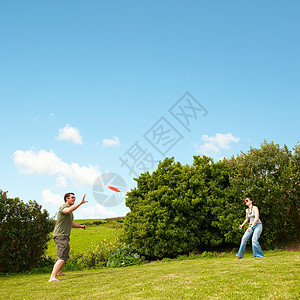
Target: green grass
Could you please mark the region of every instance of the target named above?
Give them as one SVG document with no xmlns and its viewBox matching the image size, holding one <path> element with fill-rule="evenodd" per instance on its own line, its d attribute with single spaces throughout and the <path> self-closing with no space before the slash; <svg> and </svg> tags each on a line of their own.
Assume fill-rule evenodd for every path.
<svg viewBox="0 0 300 300">
<path fill-rule="evenodd" d="M 104 239 L 111 240 L 118 235 L 116 229 L 118 225 L 117 219 L 111 219 L 99 220 L 90 219 L 86 220 L 73 220 L 79 224 L 86 224 L 87 226 L 86 231 L 79 228 L 72 228 L 70 238 L 70 245 L 72 253 L 85 253 L 94 248 L 94 246 Z M 52 257 L 52 258 L 56 258 L 56 247 L 52 238 L 48 244 L 48 248 L 46 254 Z M 94 223 L 102 223 L 96 225 Z"/>
<path fill-rule="evenodd" d="M 272 251 L 266 251 L 264 259 L 254 259 L 252 254 L 247 254 L 244 259 L 235 260 L 235 254 L 226 254 L 225 257 L 203 258 L 199 255 L 199 259 L 167 262 L 156 262 L 138 266 L 114 269 L 104 269 L 75 272 L 67 272 L 66 276 L 62 277 L 60 282 L 47 283 L 50 274 L 13 275 L 0 277 L 0 299 L 139 299 L 149 298 L 154 299 L 291 299 L 300 299 L 299 276 L 300 252 Z"/>
</svg>

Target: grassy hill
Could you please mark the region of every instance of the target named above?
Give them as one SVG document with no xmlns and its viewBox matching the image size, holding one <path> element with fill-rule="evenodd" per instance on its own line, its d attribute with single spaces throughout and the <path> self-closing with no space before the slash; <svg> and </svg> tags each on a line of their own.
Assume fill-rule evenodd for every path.
<svg viewBox="0 0 300 300">
<path fill-rule="evenodd" d="M 113 269 L 103 269 L 75 272 L 68 272 L 62 277 L 60 282 L 47 283 L 50 274 L 10 275 L 0 277 L 0 299 L 143 299 L 147 298 L 156 299 L 287 299 L 300 299 L 299 273 L 300 257 L 300 252 L 274 251 L 265 251 L 265 259 L 254 259 L 252 254 L 247 254 L 243 260 L 235 260 L 235 254 L 227 254 L 223 257 L 204 258 L 199 255 L 198 259 L 190 260 L 163 262 L 154 262 L 138 266 Z"/>
<path fill-rule="evenodd" d="M 120 217 L 119 218 L 101 219 L 73 220 L 79 224 L 86 224 L 87 226 L 86 231 L 78 228 L 72 228 L 70 238 L 70 244 L 72 253 L 82 253 L 87 252 L 90 250 L 103 239 L 111 240 L 118 235 L 117 229 L 120 228 L 123 222 L 124 218 Z M 56 257 L 56 247 L 52 238 L 48 244 L 48 248 L 46 254 L 54 258 Z"/>
</svg>

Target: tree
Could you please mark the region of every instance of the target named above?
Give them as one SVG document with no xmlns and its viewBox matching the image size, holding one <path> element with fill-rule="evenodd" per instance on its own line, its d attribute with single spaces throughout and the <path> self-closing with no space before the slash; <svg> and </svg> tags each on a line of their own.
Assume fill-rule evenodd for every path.
<svg viewBox="0 0 300 300">
<path fill-rule="evenodd" d="M 221 162 L 214 164 L 212 158 L 195 156 L 193 166 L 183 166 L 179 163 L 174 163 L 174 159 L 166 158 L 151 175 L 147 172 L 136 179 L 137 187 L 127 194 L 126 205 L 130 208 L 131 212 L 127 214 L 125 221 L 125 240 L 139 250 L 144 256 L 161 258 L 165 256 L 172 257 L 193 251 L 200 247 L 220 245 L 225 241 L 220 232 L 216 217 L 225 201 L 225 195 L 229 185 L 229 175 L 225 163 Z"/>
<path fill-rule="evenodd" d="M 144 255 L 153 258 L 172 257 L 199 249 L 206 249 L 212 247 L 239 244 L 243 232 L 237 229 L 245 217 L 245 207 L 244 200 L 248 195 L 254 198 L 259 208 L 264 230 L 261 240 L 264 247 L 272 247 L 279 243 L 295 239 L 299 235 L 300 161 L 300 144 L 295 145 L 294 151 L 290 151 L 285 145 L 282 149 L 272 142 L 268 144 L 265 140 L 260 149 L 251 148 L 248 152 L 215 163 L 211 158 L 204 156 L 194 156 L 194 161 L 191 166 L 173 162 L 175 158 L 167 158 L 159 164 L 157 170 L 151 174 L 147 172 L 136 178 L 137 187 L 127 194 L 126 204 L 131 210 L 125 218 L 125 241 L 133 246 Z"/>
<path fill-rule="evenodd" d="M 280 242 L 293 240 L 299 231 L 299 184 L 300 180 L 299 163 L 299 143 L 295 148 L 294 153 L 285 146 L 281 149 L 278 144 L 264 142 L 259 149 L 251 148 L 247 153 L 243 153 L 235 158 L 233 157 L 228 163 L 234 174 L 230 181 L 233 194 L 235 199 L 243 199 L 247 196 L 253 197 L 260 210 L 260 215 L 264 228 L 264 232 L 261 238 L 262 242 L 267 246 L 272 247 Z"/>
<path fill-rule="evenodd" d="M 151 175 L 147 172 L 136 179 L 137 183 L 137 187 L 127 194 L 126 204 L 132 211 L 127 215 L 125 221 L 125 239 L 134 246 L 144 255 L 151 257 L 173 256 L 177 253 L 187 252 L 192 250 L 198 242 L 197 238 L 192 232 L 195 227 L 195 222 L 193 221 L 191 203 L 187 200 L 191 197 L 188 192 L 188 178 L 184 171 L 187 167 L 182 166 L 180 163 L 174 163 L 173 159 L 167 159 L 159 164 L 158 169 Z"/>
<path fill-rule="evenodd" d="M 47 248 L 47 244 L 50 239 L 49 233 L 53 231 L 54 225 L 54 221 L 50 219 L 47 210 L 41 210 L 41 206 L 35 201 L 30 201 L 26 204 L 18 198 L 8 198 L 6 193 L 0 190 L 0 267 L 0 272 L 19 272 L 30 269 L 38 265 Z"/>
</svg>

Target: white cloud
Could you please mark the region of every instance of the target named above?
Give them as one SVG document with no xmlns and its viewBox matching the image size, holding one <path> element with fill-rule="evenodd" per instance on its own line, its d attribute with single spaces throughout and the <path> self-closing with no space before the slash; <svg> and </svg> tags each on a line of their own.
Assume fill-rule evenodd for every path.
<svg viewBox="0 0 300 300">
<path fill-rule="evenodd" d="M 229 150 L 230 148 L 229 144 L 232 143 L 236 143 L 240 141 L 240 138 L 234 136 L 230 133 L 224 134 L 218 133 L 214 136 L 202 135 L 202 141 L 205 143 L 201 145 L 198 143 L 195 144 L 196 152 L 201 154 L 210 156 L 208 155 L 219 153 L 223 150 Z"/>
<path fill-rule="evenodd" d="M 102 145 L 105 147 L 120 147 L 120 144 L 119 137 L 114 136 L 113 139 L 106 139 L 102 140 Z"/>
<path fill-rule="evenodd" d="M 68 185 L 65 177 L 61 175 L 59 175 L 56 181 L 57 186 L 62 187 L 67 187 Z"/>
<path fill-rule="evenodd" d="M 72 127 L 68 124 L 64 127 L 65 128 L 59 129 L 59 133 L 57 137 L 58 140 L 63 140 L 73 142 L 73 143 L 81 145 L 82 143 L 82 138 L 80 135 L 80 131 L 78 128 Z"/>
<path fill-rule="evenodd" d="M 13 155 L 14 161 L 20 173 L 31 174 L 58 175 L 58 184 L 65 184 L 67 179 L 71 180 L 74 185 L 93 185 L 96 178 L 102 174 L 97 167 L 89 164 L 89 166 L 80 166 L 76 163 L 69 164 L 65 162 L 60 158 L 51 150 L 49 152 L 45 150 L 41 150 L 37 152 L 33 152 L 32 150 L 23 151 L 18 149 Z M 64 181 L 60 176 L 64 177 Z"/>
<path fill-rule="evenodd" d="M 87 219 L 97 218 L 116 217 L 117 215 L 115 212 L 107 210 L 106 209 L 105 207 L 97 203 L 95 207 L 86 207 L 80 208 L 80 217 L 78 218 L 82 218 L 84 219 L 89 218 Z"/>
<path fill-rule="evenodd" d="M 52 193 L 50 190 L 47 189 L 42 191 L 42 197 L 45 204 L 51 204 L 57 206 L 61 206 L 64 202 L 64 200 L 62 196 L 61 195 Z"/>
</svg>

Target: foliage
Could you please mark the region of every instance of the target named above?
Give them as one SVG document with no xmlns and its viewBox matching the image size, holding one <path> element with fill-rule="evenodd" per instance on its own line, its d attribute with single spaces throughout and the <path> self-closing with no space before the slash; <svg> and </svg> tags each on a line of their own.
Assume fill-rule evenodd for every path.
<svg viewBox="0 0 300 300">
<path fill-rule="evenodd" d="M 1 246 L 0 251 L 0 272 L 18 272 L 31 269 L 40 263 L 47 247 L 47 243 L 50 238 L 49 233 L 54 229 L 54 221 L 49 218 L 49 213 L 45 210 L 41 211 L 41 206 L 35 201 L 30 201 L 26 204 L 18 198 L 8 198 L 6 193 L 0 190 L 0 242 Z"/>
<path fill-rule="evenodd" d="M 231 187 L 233 195 L 237 202 L 247 196 L 251 196 L 255 200 L 254 205 L 258 206 L 260 213 L 260 217 L 263 223 L 263 234 L 261 238 L 261 242 L 266 247 L 272 247 L 281 242 L 287 242 L 297 238 L 297 233 L 299 236 L 299 227 L 300 221 L 299 217 L 300 181 L 300 144 L 296 145 L 293 153 L 285 146 L 281 149 L 278 144 L 268 143 L 266 141 L 262 144 L 260 149 L 251 148 L 249 151 L 229 160 L 228 163 L 235 175 L 231 178 Z M 225 234 L 228 241 L 233 240 L 229 234 Z"/>
<path fill-rule="evenodd" d="M 214 253 L 208 251 L 204 251 L 202 254 L 202 257 L 209 258 L 217 257 L 218 254 L 216 252 L 212 252 Z"/>
<path fill-rule="evenodd" d="M 151 175 L 147 172 L 136 179 L 138 188 L 132 190 L 127 194 L 126 205 L 130 208 L 131 212 L 127 214 L 124 227 L 125 231 L 124 237 L 126 242 L 133 245 L 144 255 L 151 258 L 174 257 L 184 253 L 188 253 L 199 247 L 207 245 L 220 245 L 224 240 L 215 221 L 226 198 L 226 194 L 229 187 L 229 172 L 224 162 L 214 163 L 211 158 L 195 156 L 194 163 L 191 167 L 187 165 L 183 166 L 179 163 L 174 163 L 173 159 L 166 158 Z"/>
<path fill-rule="evenodd" d="M 143 263 L 143 259 L 140 255 L 135 248 L 129 245 L 125 245 L 124 247 L 118 249 L 109 256 L 107 263 L 107 267 L 111 268 L 120 267 L 124 267 L 128 266 L 137 265 Z"/>
<path fill-rule="evenodd" d="M 238 228 L 245 218 L 245 205 L 243 201 L 246 196 L 250 196 L 257 200 L 254 204 L 259 207 L 264 230 L 261 240 L 265 247 L 273 246 L 281 241 L 296 238 L 299 233 L 300 163 L 300 145 L 296 145 L 293 152 L 286 147 L 281 148 L 273 143 L 264 142 L 259 149 L 251 148 L 248 153 L 243 153 L 230 159 L 224 159 L 215 163 L 211 158 L 204 156 L 194 156 L 193 165 L 182 165 L 170 157 L 159 163 L 157 170 L 151 174 L 147 172 L 136 178 L 138 187 L 127 193 L 126 204 L 131 210 L 126 216 L 124 226 L 124 240 L 135 247 L 140 253 L 150 258 L 176 257 L 181 254 L 185 254 L 198 249 L 207 249 L 214 247 L 238 245 L 243 233 Z"/>
<path fill-rule="evenodd" d="M 94 249 L 88 251 L 88 252 L 77 254 L 70 253 L 70 258 L 67 263 L 65 267 L 66 270 L 77 270 L 97 268 L 106 266 L 108 260 L 111 254 L 119 248 L 125 245 L 117 238 L 113 240 L 108 240 L 104 239 L 97 244 Z"/>
<path fill-rule="evenodd" d="M 30 270 L 29 273 L 51 273 L 54 265 L 55 263 L 55 259 L 47 255 L 45 256 L 43 256 L 39 262 L 39 264 L 35 267 Z"/>
</svg>

